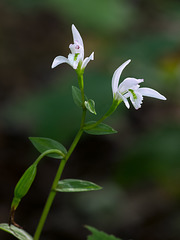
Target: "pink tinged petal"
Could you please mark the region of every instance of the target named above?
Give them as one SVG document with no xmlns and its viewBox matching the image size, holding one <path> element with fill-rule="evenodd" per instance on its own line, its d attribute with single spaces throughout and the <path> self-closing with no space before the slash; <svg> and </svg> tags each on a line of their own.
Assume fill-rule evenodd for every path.
<svg viewBox="0 0 180 240">
<path fill-rule="evenodd" d="M 66 63 L 70 64 L 68 59 L 66 57 L 62 56 L 57 56 L 54 60 L 51 66 L 51 68 L 54 68 L 60 64 L 65 63 Z"/>
<path fill-rule="evenodd" d="M 72 24 L 72 28 L 73 40 L 75 44 L 77 42 L 84 50 L 84 46 L 83 41 L 80 34 L 76 28 L 74 24 Z"/>
<path fill-rule="evenodd" d="M 125 67 L 129 64 L 131 60 L 128 60 L 122 64 L 114 73 L 112 79 L 112 89 L 114 95 L 118 90 L 118 87 L 119 81 L 121 74 Z"/>
<path fill-rule="evenodd" d="M 84 57 L 84 50 L 82 46 L 80 46 L 77 42 L 73 44 L 68 45 L 70 46 L 69 47 L 73 55 L 74 54 L 79 53 L 83 55 L 83 59 Z"/>
<path fill-rule="evenodd" d="M 90 56 L 85 58 L 81 67 L 81 69 L 84 69 L 86 67 L 90 60 L 94 60 L 94 51 Z"/>
<path fill-rule="evenodd" d="M 119 86 L 119 91 L 122 93 L 128 90 L 129 89 L 135 89 L 139 88 L 139 85 L 137 85 L 145 80 L 142 79 L 130 78 L 126 78 Z"/>
<path fill-rule="evenodd" d="M 165 97 L 155 90 L 150 88 L 140 88 L 139 87 L 138 92 L 144 96 L 146 96 L 159 99 L 164 100 L 166 100 L 166 97 Z"/>
</svg>

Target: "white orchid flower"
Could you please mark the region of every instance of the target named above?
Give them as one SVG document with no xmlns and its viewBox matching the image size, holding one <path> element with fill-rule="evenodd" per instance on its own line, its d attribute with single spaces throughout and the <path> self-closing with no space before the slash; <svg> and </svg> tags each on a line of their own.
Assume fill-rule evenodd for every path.
<svg viewBox="0 0 180 240">
<path fill-rule="evenodd" d="M 57 56 L 54 60 L 51 67 L 53 68 L 59 65 L 59 64 L 66 63 L 70 65 L 75 69 L 77 69 L 80 64 L 80 69 L 84 69 L 86 67 L 90 60 L 94 60 L 94 51 L 88 58 L 87 56 L 84 60 L 84 46 L 83 41 L 80 34 L 74 25 L 73 23 L 72 27 L 72 31 L 73 39 L 74 43 L 69 45 L 71 52 L 68 56 L 68 58 L 67 58 L 63 56 Z"/>
<path fill-rule="evenodd" d="M 126 78 L 124 81 L 119 84 L 119 80 L 122 72 L 126 66 L 130 63 L 131 60 L 129 60 L 125 62 L 114 72 L 112 79 L 112 86 L 113 98 L 116 100 L 123 100 L 127 108 L 131 107 L 130 106 L 128 100 L 129 97 L 135 109 L 139 109 L 141 106 L 143 100 L 143 96 L 146 96 L 155 98 L 163 100 L 166 100 L 166 98 L 162 95 L 156 91 L 150 88 L 144 88 L 143 86 L 141 89 L 139 84 L 145 80 L 141 79 L 131 78 Z"/>
</svg>

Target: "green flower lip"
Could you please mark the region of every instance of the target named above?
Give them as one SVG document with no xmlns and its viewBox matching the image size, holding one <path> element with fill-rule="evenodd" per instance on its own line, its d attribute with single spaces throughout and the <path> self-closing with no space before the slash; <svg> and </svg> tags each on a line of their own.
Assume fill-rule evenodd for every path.
<svg viewBox="0 0 180 240">
<path fill-rule="evenodd" d="M 74 61 L 76 61 L 78 57 L 79 53 L 76 53 L 74 56 Z"/>
<path fill-rule="evenodd" d="M 129 89 L 130 93 L 131 92 L 134 99 L 137 99 L 137 97 L 135 93 L 132 89 Z"/>
</svg>

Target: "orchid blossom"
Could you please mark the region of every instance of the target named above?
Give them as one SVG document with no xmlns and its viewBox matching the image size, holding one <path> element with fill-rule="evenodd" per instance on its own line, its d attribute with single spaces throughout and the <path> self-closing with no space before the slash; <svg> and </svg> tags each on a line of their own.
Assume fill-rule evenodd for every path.
<svg viewBox="0 0 180 240">
<path fill-rule="evenodd" d="M 84 46 L 83 41 L 80 34 L 74 25 L 72 25 L 72 31 L 73 39 L 74 43 L 69 45 L 71 52 L 68 56 L 68 58 L 67 58 L 63 56 L 57 56 L 54 60 L 51 67 L 53 68 L 59 65 L 59 64 L 66 63 L 70 65 L 75 69 L 77 69 L 79 66 L 82 71 L 85 67 L 86 67 L 90 60 L 94 60 L 94 51 L 88 58 L 87 56 L 84 60 Z"/>
<path fill-rule="evenodd" d="M 128 100 L 129 97 L 135 109 L 139 109 L 141 106 L 143 100 L 143 96 L 146 96 L 155 98 L 163 100 L 166 100 L 166 98 L 162 95 L 156 91 L 150 88 L 146 88 L 144 87 L 140 88 L 140 83 L 144 82 L 144 80 L 142 79 L 131 78 L 127 78 L 122 82 L 119 85 L 119 80 L 122 72 L 126 66 L 130 63 L 131 60 L 129 60 L 125 62 L 114 72 L 112 79 L 112 88 L 113 96 L 114 100 L 120 100 L 124 101 L 125 104 L 128 109 L 130 106 Z"/>
</svg>

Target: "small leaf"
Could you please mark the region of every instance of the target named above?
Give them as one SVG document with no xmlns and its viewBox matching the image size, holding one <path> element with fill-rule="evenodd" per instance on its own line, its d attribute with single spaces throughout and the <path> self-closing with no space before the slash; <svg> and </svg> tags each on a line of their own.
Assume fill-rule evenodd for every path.
<svg viewBox="0 0 180 240">
<path fill-rule="evenodd" d="M 75 103 L 78 107 L 82 107 L 83 103 L 82 105 L 82 99 L 81 90 L 78 88 L 74 86 L 72 86 L 72 93 L 73 99 Z M 86 96 L 85 94 L 85 100 L 88 100 Z"/>
<path fill-rule="evenodd" d="M 92 99 L 88 99 L 90 100 L 84 102 L 86 109 L 90 111 L 92 113 L 96 115 L 95 107 L 95 103 Z"/>
<path fill-rule="evenodd" d="M 86 127 L 89 127 L 97 122 L 93 121 L 89 121 L 91 122 L 87 122 L 85 125 L 85 127 L 84 131 L 89 134 L 98 135 L 112 134 L 117 133 L 117 131 L 113 129 L 113 128 L 106 124 L 102 123 L 101 123 L 96 126 L 89 129 L 86 129 Z"/>
<path fill-rule="evenodd" d="M 9 233 L 15 237 L 20 240 L 33 240 L 33 237 L 28 234 L 27 232 L 22 229 L 18 228 L 13 225 L 8 226 L 10 225 L 9 224 L 3 223 L 1 224 L 0 225 L 0 229 Z"/>
<path fill-rule="evenodd" d="M 14 197 L 12 202 L 11 207 L 12 208 L 16 209 L 19 204 L 19 203 L 24 196 L 26 195 L 30 188 L 33 182 L 36 175 L 37 170 L 37 166 L 36 164 L 32 164 L 24 173 L 18 182 L 15 188 L 14 193 Z"/>
<path fill-rule="evenodd" d="M 41 153 L 42 153 L 48 150 L 55 149 L 60 150 L 65 156 L 67 152 L 67 151 L 65 147 L 60 143 L 56 141 L 49 138 L 35 137 L 29 137 L 30 140 L 36 149 Z M 49 153 L 51 154 L 47 154 L 47 156 L 54 158 L 62 159 L 64 157 L 56 153 Z"/>
<path fill-rule="evenodd" d="M 74 86 L 72 86 L 72 93 L 73 99 L 75 103 L 78 107 L 82 107 L 82 98 L 80 89 Z"/>
<path fill-rule="evenodd" d="M 123 240 L 119 238 L 114 237 L 116 236 L 106 234 L 105 232 L 101 231 L 98 230 L 93 227 L 87 226 L 85 227 L 93 234 L 89 236 L 88 236 L 87 240 Z"/>
<path fill-rule="evenodd" d="M 90 191 L 103 189 L 101 187 L 91 182 L 82 180 L 74 179 L 67 179 L 59 181 L 57 187 L 56 186 L 56 191 L 61 192 L 79 192 Z"/>
</svg>

